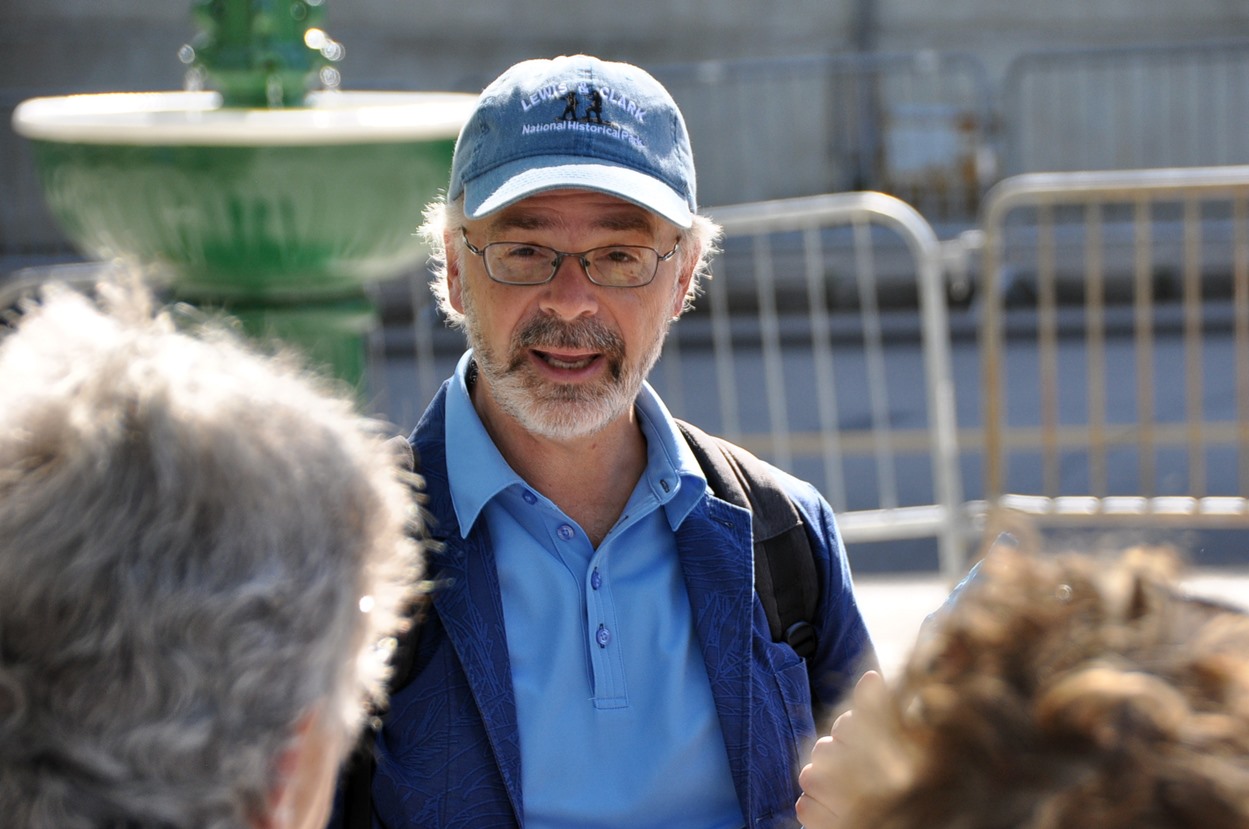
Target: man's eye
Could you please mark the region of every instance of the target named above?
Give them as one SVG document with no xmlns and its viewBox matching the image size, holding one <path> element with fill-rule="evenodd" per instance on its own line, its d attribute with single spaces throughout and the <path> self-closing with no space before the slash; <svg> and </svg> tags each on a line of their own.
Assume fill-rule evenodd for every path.
<svg viewBox="0 0 1249 829">
<path fill-rule="evenodd" d="M 504 247 L 501 252 L 501 257 L 509 261 L 524 261 L 532 259 L 536 259 L 550 256 L 548 249 L 539 246 L 518 244 Z"/>
<path fill-rule="evenodd" d="M 628 265 L 637 263 L 641 258 L 637 249 L 629 247 L 614 247 L 602 249 L 596 258 L 605 263 L 615 265 Z"/>
</svg>

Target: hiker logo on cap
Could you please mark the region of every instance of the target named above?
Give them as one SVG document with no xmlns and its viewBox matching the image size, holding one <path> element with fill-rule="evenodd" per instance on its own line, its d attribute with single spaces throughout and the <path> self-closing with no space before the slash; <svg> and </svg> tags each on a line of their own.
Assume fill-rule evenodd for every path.
<svg viewBox="0 0 1249 829">
<path fill-rule="evenodd" d="M 644 123 L 646 111 L 635 103 L 608 88 L 598 88 L 585 83 L 574 84 L 558 83 L 544 88 L 521 100 L 522 111 L 528 113 L 532 111 L 544 113 L 559 108 L 558 115 L 548 120 L 522 123 L 519 134 L 526 136 L 534 134 L 573 130 L 591 134 L 598 134 L 629 142 L 639 149 L 644 148 L 644 143 L 637 133 L 603 116 L 605 104 L 625 114 L 636 123 Z"/>
<path fill-rule="evenodd" d="M 592 119 L 599 124 L 611 124 L 610 120 L 604 123 L 602 116 L 603 106 L 603 96 L 599 90 L 582 88 L 567 91 L 564 97 L 565 107 L 559 118 L 560 121 L 583 121 L 588 122 Z M 588 92 L 590 101 L 583 118 L 578 118 L 577 114 L 581 96 Z"/>
</svg>

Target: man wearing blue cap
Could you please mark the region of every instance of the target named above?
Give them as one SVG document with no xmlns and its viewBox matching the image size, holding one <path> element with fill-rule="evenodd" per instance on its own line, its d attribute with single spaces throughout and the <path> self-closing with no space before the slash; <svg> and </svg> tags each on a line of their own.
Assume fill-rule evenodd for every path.
<svg viewBox="0 0 1249 829">
<path fill-rule="evenodd" d="M 429 207 L 425 229 L 441 267 L 433 289 L 450 320 L 465 331 L 470 348 L 428 408 L 410 439 L 421 459 L 439 550 L 429 558 L 436 585 L 377 741 L 372 793 L 373 819 L 382 827 L 726 827 L 795 825 L 796 772 L 816 734 L 811 705 L 833 705 L 874 654 L 850 585 L 849 569 L 829 506 L 811 486 L 772 469 L 807 524 L 818 580 L 817 649 L 805 662 L 788 644 L 774 641 L 752 577 L 751 513 L 715 497 L 689 443 L 646 380 L 671 325 L 694 297 L 720 230 L 696 211 L 694 166 L 684 119 L 664 87 L 638 67 L 575 56 L 518 63 L 486 88 L 457 142 L 447 197 Z"/>
</svg>

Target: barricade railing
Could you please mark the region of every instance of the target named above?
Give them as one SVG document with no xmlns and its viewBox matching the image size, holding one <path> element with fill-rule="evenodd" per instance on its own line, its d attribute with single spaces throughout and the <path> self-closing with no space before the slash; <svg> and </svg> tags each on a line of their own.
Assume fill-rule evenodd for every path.
<svg viewBox="0 0 1249 829">
<path fill-rule="evenodd" d="M 675 325 L 654 378 L 674 412 L 716 430 L 820 488 L 834 507 L 846 543 L 936 537 L 942 572 L 954 578 L 962 568 L 965 535 L 940 242 L 926 221 L 909 204 L 882 193 L 855 192 L 712 208 L 706 211 L 725 228 L 724 251 L 716 261 L 699 310 Z M 880 299 L 908 282 L 921 310 L 891 311 Z"/>
<path fill-rule="evenodd" d="M 984 262 L 981 285 L 985 501 L 979 508 L 1020 510 L 1040 520 L 1080 524 L 1244 526 L 1249 520 L 1249 351 L 1249 166 L 1021 175 L 1003 181 L 987 194 L 983 216 Z"/>
<path fill-rule="evenodd" d="M 1022 54 L 1013 60 L 1005 73 L 1000 102 L 1003 126 L 1002 173 L 1006 175 L 1038 172 L 1207 166 L 1249 163 L 1249 133 L 1243 127 L 1249 119 L 1249 38 L 1208 42 L 1050 50 Z"/>
<path fill-rule="evenodd" d="M 982 64 L 970 55 L 927 50 L 911 53 L 858 53 L 700 62 L 653 67 L 656 75 L 667 87 L 683 111 L 698 158 L 702 203 L 724 204 L 857 190 L 882 190 L 910 202 L 932 221 L 949 218 L 964 220 L 974 215 L 981 196 L 994 177 L 994 95 Z"/>
</svg>

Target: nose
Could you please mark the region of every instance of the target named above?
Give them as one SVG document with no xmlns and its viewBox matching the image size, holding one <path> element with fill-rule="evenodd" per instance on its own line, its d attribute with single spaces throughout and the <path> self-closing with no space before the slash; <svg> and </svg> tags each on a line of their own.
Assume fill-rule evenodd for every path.
<svg viewBox="0 0 1249 829">
<path fill-rule="evenodd" d="M 569 320 L 584 316 L 592 316 L 598 309 L 598 288 L 590 281 L 581 259 L 576 256 L 564 255 L 553 278 L 543 286 L 543 295 L 541 303 L 543 310 L 560 318 Z"/>
</svg>

